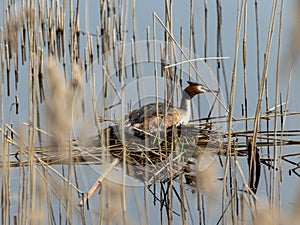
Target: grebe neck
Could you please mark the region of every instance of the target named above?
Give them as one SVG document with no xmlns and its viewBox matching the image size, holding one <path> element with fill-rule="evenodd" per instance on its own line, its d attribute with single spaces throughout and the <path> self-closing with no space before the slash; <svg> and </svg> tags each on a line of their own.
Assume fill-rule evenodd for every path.
<svg viewBox="0 0 300 225">
<path fill-rule="evenodd" d="M 192 99 L 186 91 L 184 90 L 182 93 L 182 97 L 181 102 L 180 109 L 187 111 L 190 111 L 191 109 L 191 99 Z"/>
<path fill-rule="evenodd" d="M 181 123 L 183 124 L 187 124 L 189 121 L 191 113 L 191 99 L 192 99 L 188 93 L 184 90 L 182 93 L 181 106 L 180 104 L 181 116 Z"/>
</svg>

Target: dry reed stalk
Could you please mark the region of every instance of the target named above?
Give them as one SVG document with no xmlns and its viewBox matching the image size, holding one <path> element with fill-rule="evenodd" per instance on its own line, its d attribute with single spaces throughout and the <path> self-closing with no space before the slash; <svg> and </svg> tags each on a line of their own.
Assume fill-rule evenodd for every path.
<svg viewBox="0 0 300 225">
<path fill-rule="evenodd" d="M 189 9 L 190 13 L 189 22 L 189 59 L 194 59 L 196 55 L 195 47 L 196 43 L 195 44 L 194 29 L 194 11 L 193 0 L 190 0 L 190 5 Z M 197 96 L 198 106 L 197 113 L 198 111 L 198 118 L 202 117 L 201 116 L 200 105 L 200 96 Z M 194 118 L 194 108 L 192 104 L 191 111 L 191 117 Z M 189 68 L 188 75 L 190 81 L 191 79 L 191 67 L 189 66 L 188 70 Z M 197 63 L 195 63 L 195 64 L 195 70 L 197 70 L 198 72 Z M 199 82 L 197 77 L 196 81 Z"/>
<path fill-rule="evenodd" d="M 5 72 L 4 72 L 5 64 L 5 60 L 4 47 L 5 49 L 3 33 L 3 28 L 4 27 L 0 26 L 0 50 L 1 54 L 0 52 L 1 72 L 1 81 L 2 85 L 4 82 L 4 78 Z M 3 107 L 2 103 L 1 106 L 2 107 Z M 3 90 L 2 88 L 1 91 Z M 1 94 L 2 96 L 2 91 Z M 1 100 L 2 102 L 2 97 Z"/>
<path fill-rule="evenodd" d="M 87 35 L 88 40 L 88 44 L 87 47 L 88 45 L 89 61 L 89 65 L 90 75 L 94 73 L 94 69 L 93 66 L 94 60 L 93 45 L 92 37 L 89 33 L 89 35 Z"/>
<path fill-rule="evenodd" d="M 56 30 L 55 28 L 56 45 L 58 61 L 61 62 L 61 57 L 62 53 L 61 50 L 62 46 L 61 39 L 61 15 L 59 1 L 56 1 L 55 8 L 56 13 L 55 26 Z"/>
<path fill-rule="evenodd" d="M 4 121 L 4 105 L 3 103 L 4 89 L 3 85 L 4 83 L 4 44 L 3 29 L 4 28 L 0 27 L 0 49 L 1 73 L 0 92 L 0 109 L 1 121 Z M 6 189 L 3 184 L 5 184 L 5 177 L 6 171 L 4 170 L 10 169 L 6 166 L 6 162 L 7 163 L 5 159 L 6 153 L 6 148 L 5 139 L 6 141 L 4 130 L 4 123 L 2 123 L 1 126 L 1 131 L 2 129 L 1 136 L 1 146 L 2 150 L 1 151 L 1 158 L 4 159 L 3 162 L 5 165 L 2 166 L 4 167 L 3 171 L 2 180 L 1 178 L 2 183 L 1 185 L 2 190 L 5 190 Z M 7 218 L 5 215 L 5 213 L 3 213 L 2 218 L 1 220 L 2 224 L 5 224 L 5 219 Z M 2 198 L 2 204 L 6 198 L 5 198 L 6 197 Z M 6 195 L 5 191 L 3 191 L 4 196 Z M 4 212 L 5 208 L 4 206 L 3 208 L 3 212 Z"/>
<path fill-rule="evenodd" d="M 83 199 L 80 201 L 79 206 L 83 206 L 94 193 L 101 185 L 106 178 L 115 167 L 120 163 L 120 159 L 116 158 L 113 161 L 105 171 L 97 180 L 89 190 L 86 195 L 84 195 Z"/>
<path fill-rule="evenodd" d="M 219 57 L 223 57 L 223 53 L 222 36 L 222 26 L 223 22 L 222 13 L 222 5 L 220 0 L 217 0 L 217 5 L 216 3 L 217 9 L 218 24 L 217 35 L 217 58 Z M 220 67 L 222 67 L 222 71 L 223 75 L 225 93 L 226 99 L 227 104 L 229 104 L 229 94 L 227 80 L 226 72 L 225 68 L 225 64 L 223 60 L 217 60 L 217 79 L 220 85 L 221 83 L 220 74 Z"/>
<path fill-rule="evenodd" d="M 204 58 L 208 57 L 207 56 L 208 50 L 208 37 L 207 39 L 208 33 L 208 13 L 207 0 L 204 0 L 204 15 L 205 21 L 204 19 L 205 23 L 204 36 Z"/>
<path fill-rule="evenodd" d="M 121 50 L 119 56 L 121 65 L 120 70 L 121 68 L 121 73 L 120 75 L 122 91 L 121 92 L 121 116 L 122 114 L 121 123 L 121 139 L 124 144 L 125 138 L 124 122 L 125 108 L 124 88 L 125 86 L 125 59 L 124 54 L 125 56 L 124 47 L 124 43 L 126 43 L 126 31 L 127 27 L 128 11 L 128 2 L 125 3 L 124 22 L 124 33 L 122 39 L 122 41 L 120 41 L 120 48 Z M 123 223 L 125 224 L 127 220 L 126 219 L 126 189 L 125 185 L 122 185 L 121 196 L 121 207 Z M 126 146 L 123 146 L 123 160 L 122 158 L 123 168 L 122 178 L 123 184 L 124 184 L 126 180 L 126 160 L 127 150 Z M 118 32 L 122 33 L 122 29 Z"/>
<path fill-rule="evenodd" d="M 100 35 L 99 26 L 97 26 L 96 29 L 96 45 L 97 59 L 98 64 L 100 64 Z"/>
<path fill-rule="evenodd" d="M 236 161 L 234 162 L 236 165 L 237 170 L 239 173 L 241 177 L 243 184 L 246 188 L 247 193 L 250 193 L 254 200 L 256 200 L 256 201 L 259 207 L 261 204 L 261 202 L 260 201 L 255 194 L 251 189 L 248 184 L 246 180 L 245 176 L 242 169 L 241 168 L 240 164 L 239 164 L 238 160 L 234 160 Z"/>
<path fill-rule="evenodd" d="M 44 45 L 45 47 L 46 40 L 46 36 L 45 23 L 44 19 L 45 21 L 45 10 L 44 1 L 40 0 L 38 1 L 39 17 L 39 28 L 42 33 L 42 37 Z"/>
<path fill-rule="evenodd" d="M 147 46 L 147 55 L 148 63 L 150 63 L 150 26 L 147 26 L 146 30 L 146 34 Z"/>
<path fill-rule="evenodd" d="M 183 174 L 182 173 L 179 177 L 180 190 L 180 194 L 181 204 L 180 203 L 181 211 L 181 220 L 182 224 L 186 224 L 186 220 L 187 216 L 186 214 L 186 210 L 185 210 L 186 208 L 184 188 L 183 178 Z"/>
<path fill-rule="evenodd" d="M 260 92 L 260 60 L 260 49 L 259 32 L 259 25 L 258 14 L 259 16 L 258 9 L 258 4 L 257 0 L 254 1 L 255 9 L 255 19 L 256 37 L 256 53 L 257 61 L 256 59 L 257 75 L 257 88 L 259 94 Z"/>
<path fill-rule="evenodd" d="M 27 170 L 28 176 L 26 180 L 25 188 L 26 192 L 25 205 L 26 205 L 25 210 L 25 221 L 33 224 L 35 220 L 34 216 L 31 218 L 34 212 L 36 204 L 38 201 L 37 197 L 34 193 L 36 192 L 36 172 L 35 167 L 36 163 L 34 158 L 35 150 L 35 132 L 34 128 L 37 124 L 37 70 L 38 72 L 37 63 L 37 56 L 36 21 L 35 17 L 36 11 L 35 4 L 27 5 L 26 8 L 27 13 L 25 18 L 27 21 L 27 31 L 29 51 L 29 69 L 30 67 L 29 76 L 29 85 L 28 89 L 29 93 L 29 119 L 31 124 L 28 131 L 28 160 L 29 164 Z"/>
<path fill-rule="evenodd" d="M 180 48 L 183 49 L 183 29 L 181 25 L 179 33 L 180 37 L 180 42 L 179 40 L 180 46 Z M 178 70 L 180 70 L 179 79 L 180 88 L 182 89 L 182 80 L 183 74 L 182 65 L 180 65 L 180 69 Z M 180 54 L 180 62 L 181 62 L 183 61 L 182 54 Z"/>
<path fill-rule="evenodd" d="M 11 200 L 9 190 L 10 181 L 8 176 L 10 168 L 8 167 L 9 161 L 7 161 L 8 149 L 8 145 L 5 137 L 5 133 L 3 131 L 2 134 L 2 148 L 1 155 L 3 160 L 4 158 L 4 165 L 3 174 L 1 178 L 1 186 L 3 198 L 1 202 L 2 206 L 3 204 L 2 217 L 1 222 L 4 224 L 8 224 L 8 223 L 10 219 L 9 211 L 10 209 L 10 202 Z"/>
<path fill-rule="evenodd" d="M 254 148 L 257 136 L 258 127 L 260 119 L 260 114 L 264 92 L 266 81 L 268 69 L 271 44 L 273 37 L 273 33 L 275 24 L 276 12 L 278 2 L 279 1 L 275 0 L 272 7 L 272 12 L 270 20 L 270 25 L 269 29 L 268 38 L 266 49 L 264 64 L 263 75 L 260 87 L 261 87 L 255 113 L 253 140 L 252 147 Z M 274 208 L 274 204 L 275 186 L 273 186 L 271 193 L 271 208 Z M 274 161 L 274 165 L 276 169 L 276 161 Z M 273 179 L 273 185 L 275 181 Z M 274 155 L 274 157 L 278 157 L 276 156 Z M 275 174 L 275 169 L 274 172 Z"/>
<path fill-rule="evenodd" d="M 155 83 L 155 96 L 156 112 L 158 112 L 158 101 L 159 103 L 158 96 L 158 71 L 156 62 L 158 62 L 157 55 L 157 37 L 156 22 L 155 15 L 156 14 L 152 13 L 152 22 L 153 32 L 152 39 L 154 44 L 153 45 L 153 62 L 154 60 L 153 67 L 153 71 Z M 147 204 L 146 206 L 146 200 L 145 202 L 145 209 L 148 217 L 147 218 L 147 224 L 149 224 L 149 214 L 148 216 L 149 208 Z M 149 172 L 148 167 L 146 167 L 145 173 L 145 177 L 148 181 L 149 179 Z M 144 190 L 144 194 L 147 198 L 148 197 L 146 193 L 146 187 Z M 162 151 L 161 147 L 159 147 L 159 153 L 163 152 Z M 160 137 L 160 133 L 158 137 L 159 139 Z M 147 155 L 148 157 L 148 153 L 146 153 Z M 154 203 L 155 205 L 155 201 L 154 199 Z M 155 184 L 154 187 L 155 189 Z M 160 159 L 161 161 L 161 158 Z M 154 192 L 155 194 L 155 191 Z"/>
<path fill-rule="evenodd" d="M 153 65 L 153 69 L 155 84 L 155 98 L 156 110 L 157 114 L 159 112 L 158 107 L 159 100 L 158 99 L 158 92 L 159 94 L 158 85 L 159 87 L 158 80 L 158 74 L 157 63 L 155 62 L 158 62 L 157 55 L 157 43 L 156 45 L 157 38 L 156 23 L 155 14 L 153 13 L 152 21 L 153 31 L 153 61 L 154 61 Z M 148 180 L 148 171 L 145 172 L 145 176 Z M 162 150 L 160 146 L 159 147 L 159 152 L 161 155 L 162 151 Z M 160 134 L 158 134 L 158 138 L 160 139 Z M 158 117 L 158 114 L 157 115 Z"/>
<path fill-rule="evenodd" d="M 19 79 L 18 73 L 19 63 L 18 57 L 19 51 L 19 43 L 18 45 L 19 39 L 19 34 L 18 34 L 20 29 L 20 25 L 19 18 L 17 15 L 18 14 L 16 2 L 14 4 L 14 15 L 13 17 L 15 22 L 14 22 L 13 26 L 15 39 L 13 42 L 12 50 L 14 62 L 15 81 L 15 89 L 16 91 L 18 86 L 17 86 Z"/>
<path fill-rule="evenodd" d="M 26 39 L 26 34 L 25 17 L 25 9 L 24 2 L 22 1 L 20 20 L 22 25 L 20 26 L 22 27 L 20 33 L 21 31 L 20 37 L 21 35 L 21 50 L 22 60 L 22 64 L 23 66 L 26 60 L 26 43 L 25 45 Z"/>
<path fill-rule="evenodd" d="M 117 77 L 118 76 L 118 72 L 117 55 L 117 51 L 116 51 L 118 43 L 117 45 L 117 38 L 118 34 L 117 33 L 117 22 L 116 18 L 117 18 L 115 14 L 114 16 L 114 21 L 112 33 L 112 46 L 113 62 L 114 68 L 116 72 Z"/>
<path fill-rule="evenodd" d="M 240 5 L 240 1 L 238 1 L 237 8 L 237 17 L 236 34 L 235 49 L 234 64 L 233 62 L 232 76 L 231 85 L 230 96 L 228 118 L 229 116 L 228 127 L 228 142 L 227 155 L 226 162 L 224 170 L 223 194 L 222 201 L 222 210 L 224 213 L 226 203 L 225 198 L 227 191 L 227 174 L 229 171 L 230 184 L 231 182 L 231 168 L 230 170 L 231 164 L 231 135 L 232 131 L 233 111 L 234 103 L 235 87 L 236 77 L 237 63 L 239 47 L 240 37 L 242 18 L 242 12 L 244 8 L 245 2 L 244 0 L 242 1 L 241 7 Z M 233 223 L 235 221 L 235 217 L 233 215 L 233 208 L 232 211 L 232 219 Z M 223 217 L 221 222 L 225 223 L 226 221 L 226 217 Z"/>
<path fill-rule="evenodd" d="M 276 70 L 276 76 L 275 93 L 275 97 L 274 104 L 277 105 L 278 105 L 278 101 L 279 85 L 279 65 L 280 61 L 281 45 L 282 24 L 283 14 L 283 1 L 281 1 L 280 14 L 279 24 L 278 37 L 277 49 L 278 49 L 277 55 Z M 275 109 L 274 114 L 274 135 L 276 138 L 277 134 L 277 109 Z M 280 189 L 282 180 L 280 179 L 278 179 L 278 202 L 281 202 L 281 193 Z M 279 169 L 281 172 L 282 168 L 282 163 L 281 159 L 282 153 L 280 150 L 279 163 Z M 274 142 L 273 152 L 275 156 L 276 154 L 277 156 L 277 142 Z M 282 142 L 280 142 L 280 149 L 282 149 Z M 281 135 L 283 135 L 283 132 L 281 132 Z"/>
<path fill-rule="evenodd" d="M 196 63 L 198 61 L 213 60 L 218 60 L 229 59 L 229 57 L 207 57 L 205 58 L 201 57 L 199 58 L 195 58 L 187 60 L 182 60 L 179 62 L 175 62 L 177 63 L 170 64 L 164 67 L 166 69 L 168 69 L 172 67 L 175 67 L 179 65 L 183 66 L 182 65 L 184 64 L 191 63 L 195 62 Z M 195 69 L 196 67 L 197 69 L 196 65 L 195 63 Z"/>
<path fill-rule="evenodd" d="M 247 94 L 247 73 L 246 69 L 247 59 L 247 39 L 246 41 L 247 35 L 247 1 L 244 6 L 244 21 L 243 25 L 244 29 L 243 34 L 243 46 L 242 44 L 243 50 L 243 72 L 244 90 L 244 103 L 245 111 L 244 109 L 245 114 L 244 115 L 246 119 L 245 122 L 245 129 L 248 130 L 248 119 L 247 121 L 248 115 L 248 111 Z"/>
<path fill-rule="evenodd" d="M 85 78 L 86 82 L 88 82 L 88 73 L 87 75 L 88 71 L 89 60 L 88 57 L 88 49 L 86 46 L 84 49 L 84 64 Z"/>
<path fill-rule="evenodd" d="M 193 32 L 194 20 L 193 22 L 194 16 L 194 11 L 193 4 L 193 0 L 190 0 L 189 5 L 189 23 L 189 55 L 189 59 L 193 59 L 194 58 L 192 54 L 193 54 L 193 47 L 194 43 Z M 190 81 L 191 79 L 191 68 L 189 65 L 188 72 L 188 77 Z M 193 107 L 192 109 L 192 117 L 193 115 Z M 204 35 L 207 35 L 206 31 Z M 201 117 L 200 114 L 199 117 Z M 199 101 L 199 98 L 198 99 Z M 199 106 L 199 103 L 198 104 Z M 199 110 L 198 111 L 199 113 Z"/>
<path fill-rule="evenodd" d="M 6 45 L 5 47 L 5 51 L 6 61 L 7 62 L 6 65 L 7 71 L 6 69 L 7 75 L 7 96 L 10 96 L 10 64 L 11 66 L 9 55 L 9 48 L 8 46 L 10 45 Z"/>
</svg>

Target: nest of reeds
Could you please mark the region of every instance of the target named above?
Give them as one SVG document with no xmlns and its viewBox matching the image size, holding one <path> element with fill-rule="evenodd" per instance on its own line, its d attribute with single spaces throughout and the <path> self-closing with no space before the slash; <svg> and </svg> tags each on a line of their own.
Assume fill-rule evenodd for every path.
<svg viewBox="0 0 300 225">
<path fill-rule="evenodd" d="M 132 135 L 124 134 L 123 139 L 119 131 L 118 125 L 110 126 L 104 129 L 102 137 L 104 138 L 101 143 L 107 146 L 111 155 L 122 160 L 126 158 L 126 163 L 137 166 L 155 165 L 176 156 L 181 155 L 181 159 L 186 160 L 191 157 L 196 157 L 209 146 L 210 151 L 219 151 L 222 145 L 222 143 L 218 137 L 219 133 L 209 129 L 193 126 L 181 126 L 168 128 L 163 138 L 153 135 L 147 135 L 143 138 L 138 138 L 134 137 L 132 141 Z"/>
</svg>

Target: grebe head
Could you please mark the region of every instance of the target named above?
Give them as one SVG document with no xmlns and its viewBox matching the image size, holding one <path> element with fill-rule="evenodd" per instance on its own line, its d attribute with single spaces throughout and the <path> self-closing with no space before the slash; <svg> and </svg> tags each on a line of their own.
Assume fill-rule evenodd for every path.
<svg viewBox="0 0 300 225">
<path fill-rule="evenodd" d="M 189 85 L 185 90 L 192 99 L 195 95 L 207 92 L 218 92 L 215 90 L 210 89 L 204 85 L 200 84 L 196 82 L 187 81 L 187 82 Z"/>
</svg>

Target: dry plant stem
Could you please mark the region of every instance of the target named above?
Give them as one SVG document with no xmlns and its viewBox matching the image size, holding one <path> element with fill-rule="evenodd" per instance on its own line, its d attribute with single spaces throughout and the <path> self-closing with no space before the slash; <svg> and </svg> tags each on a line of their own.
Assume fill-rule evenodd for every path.
<svg viewBox="0 0 300 225">
<path fill-rule="evenodd" d="M 208 47 L 208 37 L 207 39 L 208 34 L 207 29 L 208 31 L 207 27 L 208 29 L 208 15 L 207 0 L 204 0 L 204 8 L 205 14 L 204 12 L 205 18 L 205 24 L 204 39 L 204 55 L 205 59 L 207 57 Z"/>
<path fill-rule="evenodd" d="M 156 22 L 155 15 L 153 12 L 152 17 L 153 35 L 153 56 L 154 62 L 158 62 L 157 60 L 157 56 L 156 31 Z M 157 64 L 155 63 L 153 63 L 153 70 L 155 82 L 155 100 L 157 116 L 158 118 L 158 105 L 159 101 L 158 98 L 158 73 Z M 149 172 L 148 167 L 147 165 L 145 172 L 145 176 L 146 180 L 149 180 Z M 145 203 L 145 208 L 146 214 L 148 217 L 149 213 L 149 209 L 147 204 L 146 206 L 146 200 Z M 148 197 L 146 188 L 145 186 L 144 193 L 145 197 L 147 197 Z M 160 145 L 159 148 L 159 154 L 162 155 L 162 150 Z M 147 224 L 149 224 L 149 219 L 147 216 Z M 160 135 L 158 132 L 158 137 L 160 140 Z M 154 184 L 154 188 L 156 187 Z M 148 152 L 147 155 L 148 157 Z M 154 203 L 155 205 L 155 200 Z M 146 199 L 148 198 L 144 198 Z"/>
<path fill-rule="evenodd" d="M 255 3 L 255 17 L 256 37 L 256 55 L 257 59 L 256 63 L 257 69 L 257 83 L 258 93 L 260 93 L 260 52 L 259 35 L 259 31 L 258 10 L 258 4 L 257 0 L 255 0 L 254 5 Z"/>
<path fill-rule="evenodd" d="M 150 26 L 147 26 L 146 30 L 146 34 L 147 46 L 147 54 L 148 64 L 150 61 Z"/>
<path fill-rule="evenodd" d="M 269 58 L 270 54 L 271 44 L 273 37 L 275 22 L 276 16 L 276 12 L 278 1 L 279 0 L 275 0 L 273 4 L 271 17 L 270 20 L 270 24 L 268 38 L 266 49 L 264 64 L 263 74 L 261 85 L 258 101 L 257 103 L 253 131 L 254 129 L 253 137 L 252 146 L 252 150 L 253 152 L 256 144 L 256 142 L 257 134 L 259 126 L 260 116 L 261 109 L 265 86 L 266 82 L 269 63 Z M 274 204 L 275 187 L 273 186 L 271 194 L 271 208 L 274 209 Z M 276 168 L 276 159 L 274 162 L 274 168 Z M 274 157 L 278 157 L 276 156 L 274 155 Z"/>
<path fill-rule="evenodd" d="M 179 178 L 180 182 L 180 192 L 181 206 L 180 204 L 181 208 L 181 214 L 182 224 L 186 224 L 186 217 L 185 202 L 184 189 L 183 174 L 181 174 Z"/>
<path fill-rule="evenodd" d="M 149 193 L 145 184 L 143 191 L 144 195 L 143 194 L 144 198 L 144 204 L 145 220 L 145 224 L 148 225 L 149 225 L 149 211 L 148 204 L 149 204 L 148 200 L 149 202 L 148 197 L 148 193 Z"/>
<path fill-rule="evenodd" d="M 243 170 L 242 170 L 240 165 L 238 161 L 236 159 L 235 163 L 240 174 L 242 179 L 243 183 L 247 190 L 247 192 L 251 193 L 251 194 L 260 206 L 260 204 L 261 204 L 259 200 L 253 191 L 252 191 L 247 182 L 244 175 Z"/>
<path fill-rule="evenodd" d="M 194 19 L 193 10 L 194 12 L 193 5 L 193 0 L 190 0 L 190 10 L 189 8 L 190 13 L 188 14 L 190 14 L 189 23 L 189 57 L 188 55 L 189 59 L 190 59 L 194 58 L 192 54 L 193 53 L 192 51 L 194 43 L 193 42 L 193 35 L 192 31 L 193 27 L 193 17 Z M 191 68 L 189 65 L 189 69 L 188 73 L 189 81 L 191 78 Z M 193 114 L 193 106 L 192 108 L 192 116 Z M 199 116 L 200 118 L 200 115 Z"/>
<path fill-rule="evenodd" d="M 246 119 L 245 122 L 245 129 L 248 130 L 248 119 L 247 121 L 248 114 L 247 97 L 247 75 L 246 77 L 247 73 L 246 69 L 247 61 L 247 51 L 246 47 L 247 41 L 246 43 L 247 33 L 247 2 L 245 3 L 244 12 L 244 25 L 243 23 L 244 28 L 243 45 L 243 72 L 244 90 L 244 111 L 245 115 L 244 115 Z"/>
<path fill-rule="evenodd" d="M 168 30 L 172 33 L 173 33 L 173 1 L 171 0 L 165 0 L 165 19 Z M 165 77 L 167 80 L 167 99 L 171 99 L 170 103 L 174 104 L 174 98 L 173 85 L 172 80 L 173 80 L 177 79 L 172 74 L 171 70 L 169 69 L 164 68 L 164 73 Z M 171 43 L 170 38 L 166 31 L 165 30 L 165 35 L 166 45 L 165 54 L 166 64 L 174 60 L 172 56 L 173 56 L 173 45 L 168 43 Z M 172 225 L 171 224 L 173 221 L 173 198 L 172 193 L 173 193 L 172 189 L 173 185 L 172 179 L 171 178 L 170 183 L 169 190 L 171 190 L 169 193 L 169 200 L 168 209 L 169 207 L 168 216 L 169 214 L 168 224 Z M 171 169 L 170 175 L 172 178 L 173 164 L 171 157 L 169 160 L 170 164 L 169 168 Z M 171 146 L 171 152 L 173 152 L 173 143 Z M 172 132 L 172 136 L 173 134 L 175 132 Z M 166 106 L 165 109 L 167 108 Z"/>
<path fill-rule="evenodd" d="M 159 91 L 158 89 L 159 85 L 157 67 L 156 63 L 153 63 L 154 68 L 155 89 L 155 99 L 156 109 L 157 115 L 156 115 L 158 118 L 158 111 L 159 113 L 158 106 L 159 101 L 158 96 Z M 156 35 L 156 24 L 155 13 L 153 13 L 153 43 L 154 41 L 153 48 L 153 54 L 154 62 L 157 62 L 157 52 Z M 159 154 L 162 155 L 162 150 L 160 145 L 159 148 Z M 146 170 L 146 174 L 145 174 L 148 181 L 148 173 Z M 158 138 L 160 141 L 160 134 L 158 131 Z M 162 158 L 159 159 L 162 160 Z"/>
<path fill-rule="evenodd" d="M 102 183 L 105 179 L 116 166 L 120 163 L 120 159 L 116 158 L 115 158 L 109 166 L 104 172 L 97 180 L 80 202 L 79 205 L 79 206 L 83 206 L 86 202 L 94 193 L 101 185 Z"/>
<path fill-rule="evenodd" d="M 28 199 L 30 209 L 26 212 L 31 214 L 29 215 L 34 215 L 35 204 L 36 202 L 36 196 L 32 193 L 35 193 L 36 188 L 35 163 L 34 157 L 35 151 L 35 132 L 34 127 L 36 127 L 37 117 L 37 103 L 36 99 L 37 91 L 37 69 L 35 65 L 36 57 L 36 48 L 35 50 L 36 40 L 35 38 L 36 34 L 35 29 L 36 25 L 35 16 L 35 5 L 33 5 L 27 9 L 29 9 L 28 20 L 28 30 L 29 52 L 30 52 L 29 57 L 29 64 L 30 70 L 29 77 L 30 75 L 29 82 L 29 116 L 31 124 L 29 127 L 28 147 L 29 151 L 29 164 L 28 169 L 29 177 L 27 185 L 27 194 L 26 199 Z M 29 220 L 30 224 L 34 224 L 34 218 Z"/>
<path fill-rule="evenodd" d="M 283 9 L 283 3 L 284 1 L 282 0 L 281 3 L 280 12 L 279 29 L 278 33 L 277 54 L 276 73 L 275 100 L 274 99 L 275 105 L 278 105 L 279 81 L 279 66 L 280 62 L 281 44 L 281 37 L 282 29 Z M 274 114 L 274 135 L 276 138 L 277 132 L 277 109 L 275 109 Z M 280 190 L 281 184 L 281 179 L 278 179 L 278 202 L 282 201 L 281 200 L 281 194 Z M 273 147 L 273 154 L 276 155 L 277 155 L 277 143 L 275 140 Z M 282 162 L 281 158 L 282 154 L 280 151 L 279 164 L 279 171 L 281 171 L 282 167 L 281 162 Z M 282 149 L 282 142 L 280 142 L 280 149 Z M 281 137 L 283 137 L 283 132 L 281 132 Z M 273 177 L 275 174 L 275 170 L 274 168 Z M 272 178 L 275 180 L 275 177 Z"/>
<path fill-rule="evenodd" d="M 235 88 L 236 76 L 237 64 L 239 47 L 240 37 L 242 18 L 242 11 L 244 7 L 245 3 L 245 0 L 243 0 L 240 8 L 240 1 L 238 1 L 237 6 L 237 19 L 236 32 L 235 51 L 234 62 L 232 72 L 232 77 L 230 94 L 230 98 L 228 112 L 229 121 L 228 122 L 228 142 L 227 155 L 225 167 L 224 172 L 223 192 L 222 205 L 222 210 L 224 213 L 226 203 L 225 198 L 227 191 L 227 180 L 228 170 L 231 163 L 231 136 L 232 130 L 233 110 L 234 102 Z M 223 223 L 226 223 L 226 217 L 223 217 L 222 220 Z M 235 221 L 234 217 L 232 222 L 236 222 Z"/>
<path fill-rule="evenodd" d="M 217 38 L 216 45 L 217 47 L 216 52 L 216 56 L 218 57 L 220 56 L 221 48 L 220 50 L 221 42 L 221 36 L 222 18 L 221 4 L 220 0 L 216 0 L 216 4 L 217 20 L 218 21 L 217 26 Z M 216 71 L 218 84 L 221 84 L 220 77 L 220 62 L 221 61 L 217 60 L 217 64 Z M 225 86 L 227 86 L 226 84 Z"/>
<path fill-rule="evenodd" d="M 0 104 L 1 121 L 4 121 L 4 110 L 3 106 L 4 106 L 3 102 L 4 92 L 3 84 L 4 84 L 3 80 L 4 74 L 4 48 L 3 33 L 3 29 L 4 28 L 0 27 L 0 53 L 1 69 L 1 73 L 0 92 Z M 4 127 L 4 123 L 2 123 L 1 126 L 2 131 L 1 134 L 2 145 L 0 146 L 2 147 L 1 152 L 1 158 L 4 159 L 5 159 L 6 154 L 5 139 L 5 132 L 3 132 L 5 128 Z M 6 184 L 5 178 L 6 170 L 10 167 L 7 167 L 6 162 L 7 164 L 6 160 L 4 160 L 3 163 L 3 172 L 2 179 L 2 184 L 1 186 L 3 195 L 5 196 L 5 185 L 3 184 Z M 2 219 L 1 220 L 2 224 L 6 224 L 5 219 L 8 218 L 3 212 Z M 3 211 L 4 213 L 6 209 L 5 205 L 3 205 L 3 206 Z M 4 5 L 6 3 L 3 3 L 3 7 Z M 2 199 L 3 203 L 5 202 Z M 7 199 L 6 196 L 5 199 Z"/>
<path fill-rule="evenodd" d="M 124 29 L 123 40 L 121 41 L 121 47 L 120 45 L 121 51 L 119 57 L 121 60 L 121 75 L 120 73 L 121 85 L 122 89 L 121 94 L 122 95 L 121 102 L 121 112 L 122 110 L 121 116 L 122 114 L 121 123 L 121 139 L 124 144 L 125 142 L 125 133 L 124 124 L 125 108 L 125 104 L 124 99 L 125 101 L 124 93 L 125 88 L 124 90 L 125 85 L 124 81 L 125 77 L 125 57 L 124 46 L 122 43 L 126 43 L 126 31 L 127 27 L 128 11 L 128 2 L 125 3 L 124 24 Z M 122 214 L 123 224 L 126 224 L 126 186 L 122 185 L 121 196 Z M 127 153 L 127 149 L 125 145 L 123 145 L 123 157 L 122 161 L 123 165 L 123 169 L 122 178 L 123 184 L 125 184 L 126 180 L 126 164 L 127 160 L 126 157 Z M 120 33 L 122 32 L 120 29 Z"/>
<path fill-rule="evenodd" d="M 200 57 L 202 58 L 197 58 L 186 60 L 185 61 L 181 60 L 182 61 L 172 64 L 168 65 L 164 67 L 165 69 L 173 67 L 187 63 L 189 63 L 199 61 L 214 60 L 226 59 L 230 59 L 230 57 L 208 57 L 204 58 Z M 180 43 L 180 45 L 182 49 L 182 45 Z M 182 54 L 181 55 L 182 57 Z"/>
<path fill-rule="evenodd" d="M 1 181 L 2 181 L 1 187 L 2 191 L 2 195 L 5 200 L 2 200 L 3 209 L 2 210 L 2 221 L 0 221 L 4 224 L 9 222 L 9 205 L 10 199 L 8 189 L 9 180 L 8 179 L 8 171 L 9 169 L 7 160 L 5 156 L 9 155 L 6 153 L 8 152 L 6 138 L 5 140 L 5 136 L 3 133 L 2 146 L 2 156 L 4 160 L 4 166 L 3 173 Z"/>
<path fill-rule="evenodd" d="M 284 130 L 285 122 L 287 117 L 286 116 L 286 112 L 288 105 L 287 103 L 285 106 L 285 112 L 283 116 L 283 120 L 281 126 L 281 130 L 282 130 L 281 134 L 280 145 L 279 164 L 278 168 L 280 172 L 278 182 L 278 195 L 279 197 L 278 201 L 280 202 L 280 182 L 282 182 L 281 177 L 282 163 L 282 159 L 283 141 L 282 141 Z M 291 63 L 290 68 L 288 82 L 288 86 L 286 96 L 286 102 L 288 102 L 289 96 L 289 94 L 291 83 L 293 68 L 293 63 Z M 274 175 L 272 176 L 276 177 L 275 170 L 277 167 L 275 167 L 275 161 L 274 163 L 274 172 L 273 170 Z M 275 179 L 273 180 L 274 184 L 273 184 L 275 187 Z"/>
</svg>

